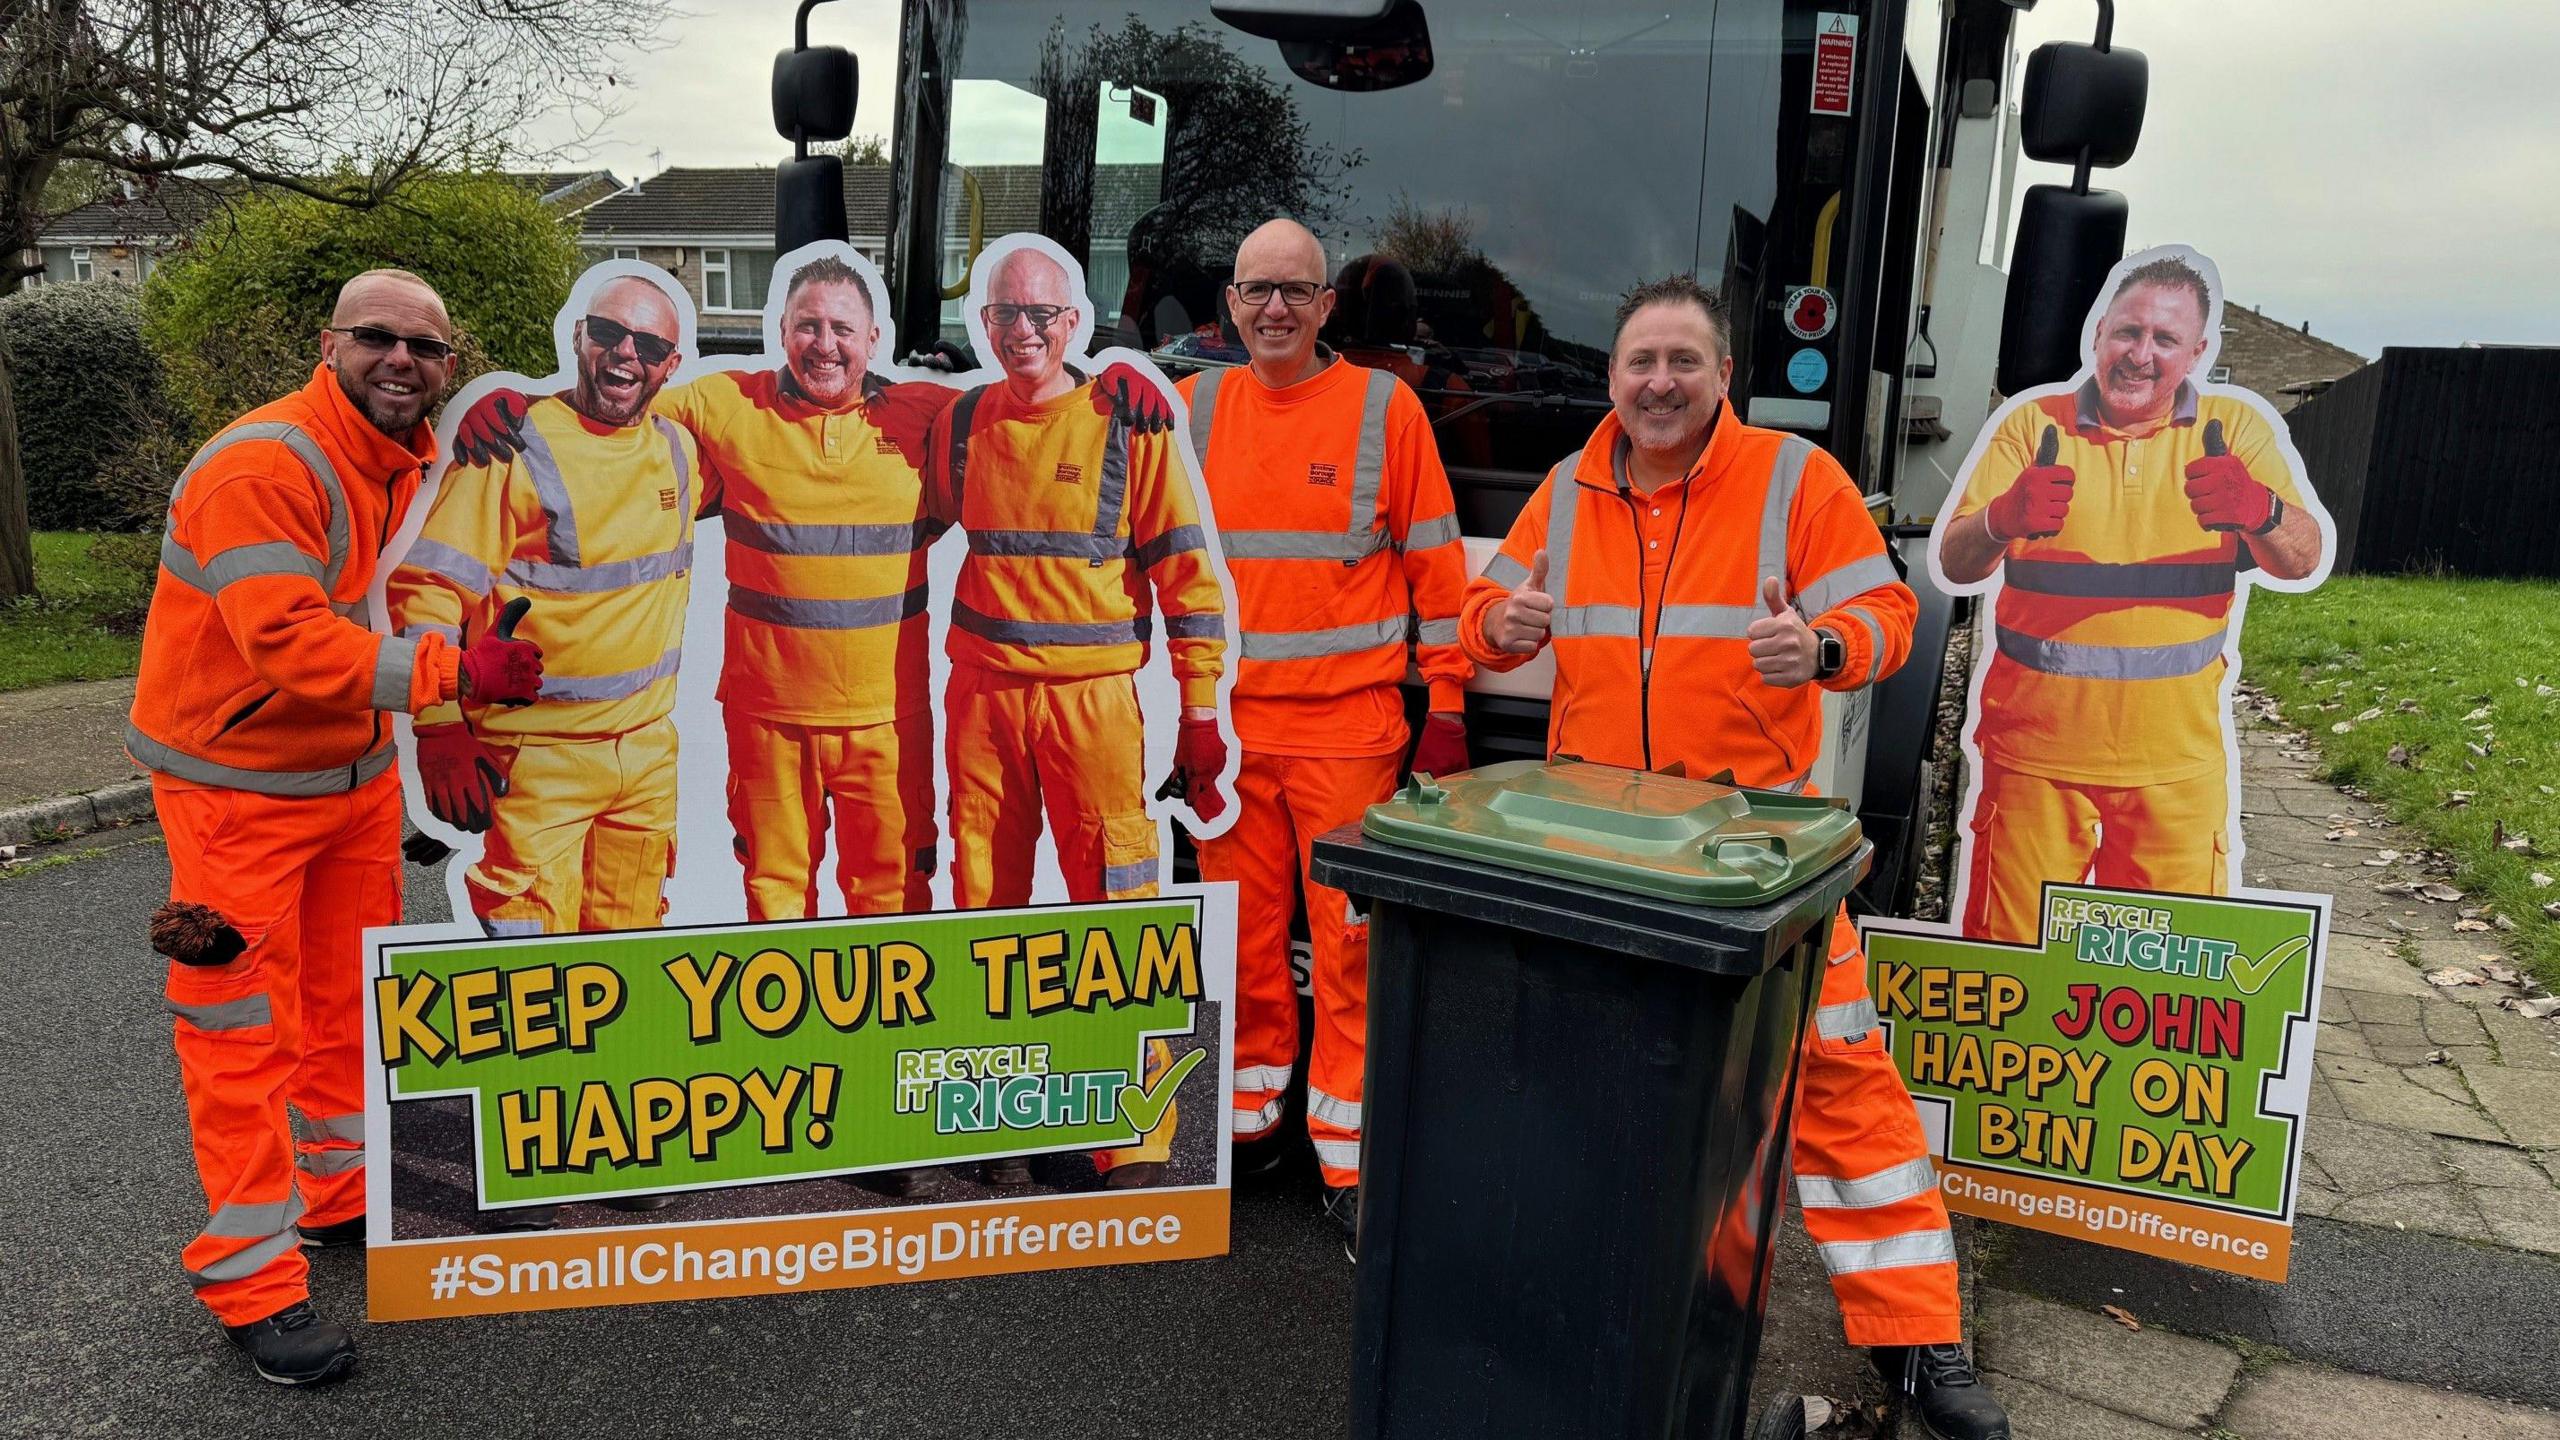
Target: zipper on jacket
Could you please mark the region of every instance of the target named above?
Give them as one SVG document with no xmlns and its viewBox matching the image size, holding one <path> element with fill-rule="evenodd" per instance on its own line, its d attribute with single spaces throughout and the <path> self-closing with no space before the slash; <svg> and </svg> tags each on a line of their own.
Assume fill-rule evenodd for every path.
<svg viewBox="0 0 2560 1440">
<path fill-rule="evenodd" d="M 1630 487 L 1622 485 L 1617 493 L 1627 505 L 1634 537 L 1638 544 L 1636 553 L 1639 569 L 1639 705 L 1641 752 L 1645 771 L 1653 770 L 1650 741 L 1650 673 L 1654 646 L 1645 643 L 1645 624 L 1648 608 L 1644 591 L 1643 530 L 1639 509 Z M 1685 532 L 1685 518 L 1691 487 L 1684 485 L 1680 507 L 1676 516 L 1671 551 L 1666 557 L 1662 584 L 1649 608 L 1654 619 L 1655 641 L 1659 640 L 1658 628 L 1662 597 L 1666 596 L 1680 541 Z"/>
</svg>

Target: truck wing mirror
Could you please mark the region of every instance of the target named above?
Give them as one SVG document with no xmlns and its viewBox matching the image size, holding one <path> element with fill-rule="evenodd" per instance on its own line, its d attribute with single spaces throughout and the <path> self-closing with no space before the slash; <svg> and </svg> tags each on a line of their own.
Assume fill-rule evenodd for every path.
<svg viewBox="0 0 2560 1440">
<path fill-rule="evenodd" d="M 1283 61 L 1297 77 L 1324 88 L 1348 92 L 1380 91 L 1418 83 L 1433 73 L 1434 61 L 1426 18 L 1418 0 L 1213 0 L 1213 14 L 1234 28 L 1277 41 Z"/>
<path fill-rule="evenodd" d="M 1323 40 L 1337 38 L 1378 23 L 1397 7 L 1397 0 L 1212 0 L 1212 15 L 1232 28 L 1263 38 L 1278 40 Z"/>
<path fill-rule="evenodd" d="M 2148 65 L 2143 53 L 2123 48 L 2102 49 L 2092 45 L 2055 43 L 2039 47 L 2030 55 L 2023 84 L 2020 137 L 2023 150 L 2033 160 L 2111 168 L 2131 159 L 2139 140 L 2146 113 Z"/>
<path fill-rule="evenodd" d="M 2123 251 L 2130 212 L 2123 194 L 2109 191 L 2078 191 L 2059 185 L 2031 186 L 2023 199 L 2005 300 L 1996 381 L 2005 396 L 2068 378 L 2081 367 L 2083 320 Z"/>
<path fill-rule="evenodd" d="M 808 45 L 808 13 L 823 0 L 801 0 L 795 20 L 795 49 L 777 54 L 772 73 L 772 109 L 777 132 L 793 142 L 793 158 L 776 168 L 775 235 L 780 254 L 819 240 L 849 239 L 841 160 L 833 155 L 810 156 L 808 141 L 839 141 L 851 135 L 858 92 L 858 59 L 843 47 Z"/>
</svg>

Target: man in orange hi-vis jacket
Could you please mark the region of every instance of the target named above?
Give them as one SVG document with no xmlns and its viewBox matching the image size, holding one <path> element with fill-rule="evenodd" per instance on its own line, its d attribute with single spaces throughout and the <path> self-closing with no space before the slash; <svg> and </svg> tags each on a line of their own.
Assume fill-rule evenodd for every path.
<svg viewBox="0 0 2560 1440">
<path fill-rule="evenodd" d="M 1604 763 L 1705 774 L 1728 770 L 1745 787 L 1801 789 L 1820 745 L 1820 689 L 1858 689 L 1888 675 L 1907 655 L 1915 609 L 1854 486 L 1836 462 L 1803 439 L 1742 424 L 1725 401 L 1733 364 L 1721 298 L 1684 275 L 1638 287 L 1622 305 L 1610 366 L 1611 411 L 1584 449 L 1556 464 L 1467 595 L 1459 636 L 1473 660 L 1508 670 L 1553 643 L 1556 671 L 1547 748 Z M 1910 1394 L 1934 1433 L 1948 1440 L 2005 1440 L 2009 1423 L 1963 1352 L 1955 1248 L 1921 1124 L 1884 1044 L 1856 932 L 1843 906 L 1804 1052 L 1793 1160 L 1806 1225 L 1830 1271 L 1848 1337 Z"/>
<path fill-rule="evenodd" d="M 966 530 L 969 547 L 951 605 L 945 716 L 956 904 L 967 909 L 1027 902 L 1044 810 L 1069 897 L 1081 902 L 1154 896 L 1159 883 L 1158 822 L 1146 811 L 1142 718 L 1134 679 L 1149 636 L 1140 597 L 1151 590 L 1182 705 L 1175 763 L 1194 814 L 1213 819 L 1227 803 L 1217 787 L 1227 759 L 1215 709 L 1225 650 L 1224 602 L 1180 449 L 1171 435 L 1144 434 L 1092 402 L 1091 385 L 1066 371 L 1066 354 L 1080 320 L 1073 282 L 1057 258 L 1028 246 L 991 260 L 980 317 L 1002 380 L 964 392 L 928 433 L 925 482 L 931 514 Z M 1142 1184 L 1161 1174 L 1174 1127 L 1169 1119 L 1138 1146 L 1096 1157 L 1112 1184 Z"/>
<path fill-rule="evenodd" d="M 1431 705 L 1411 768 L 1442 775 L 1468 766 L 1462 688 L 1472 668 L 1457 644 L 1457 616 L 1467 576 L 1452 494 L 1421 401 L 1393 375 L 1347 362 L 1316 340 L 1334 304 L 1318 239 L 1298 222 L 1277 218 L 1254 231 L 1238 250 L 1226 303 L 1252 359 L 1248 368 L 1210 371 L 1183 381 L 1193 439 L 1237 595 L 1240 658 L 1233 696 L 1234 726 L 1245 751 L 1238 777 L 1239 818 L 1228 832 L 1199 844 L 1203 878 L 1238 882 L 1239 920 L 1232 1132 L 1240 1143 L 1274 1135 L 1298 1047 L 1298 1018 L 1289 958 L 1289 921 L 1314 837 L 1357 818 L 1392 792 L 1409 742 L 1400 686 L 1417 647 Z M 1367 929 L 1341 892 L 1303 882 L 1312 950 L 1316 1024 L 1308 1083 L 1308 1127 L 1326 1187 L 1326 1211 L 1350 1238 L 1356 1225 L 1365 1042 Z"/>
<path fill-rule="evenodd" d="M 171 958 L 166 984 L 196 1160 L 210 1215 L 182 1258 L 196 1293 L 266 1380 L 300 1386 L 343 1377 L 356 1363 L 349 1332 L 311 1309 L 302 1246 L 364 1242 L 363 929 L 400 920 L 400 794 L 388 717 L 471 696 L 477 703 L 524 704 L 542 681 L 537 648 L 490 631 L 468 643 L 382 636 L 360 621 L 381 538 L 399 526 L 436 451 L 425 417 L 452 365 L 451 327 L 437 293 L 406 271 L 369 271 L 342 289 L 309 385 L 230 424 L 201 450 L 176 482 L 125 743 L 151 776 L 172 872 L 171 903 L 154 918 L 153 945 Z M 304 1117 L 298 1143 L 286 1107 Z"/>
</svg>

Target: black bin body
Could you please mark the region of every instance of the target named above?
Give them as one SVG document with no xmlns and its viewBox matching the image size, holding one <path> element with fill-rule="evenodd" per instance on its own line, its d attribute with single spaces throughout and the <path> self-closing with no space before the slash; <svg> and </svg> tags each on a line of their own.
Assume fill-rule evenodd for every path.
<svg viewBox="0 0 2560 1440">
<path fill-rule="evenodd" d="M 1362 1205 L 1351 1382 L 1354 1440 L 1527 1437 L 1543 1440 L 1722 1440 L 1742 1436 L 1782 1204 L 1802 1035 L 1815 1005 L 1835 911 L 1868 860 L 1870 845 L 1770 904 L 1744 909 L 1680 905 L 1384 844 L 1345 826 L 1316 842 L 1312 876 L 1353 896 L 1371 915 Z"/>
</svg>

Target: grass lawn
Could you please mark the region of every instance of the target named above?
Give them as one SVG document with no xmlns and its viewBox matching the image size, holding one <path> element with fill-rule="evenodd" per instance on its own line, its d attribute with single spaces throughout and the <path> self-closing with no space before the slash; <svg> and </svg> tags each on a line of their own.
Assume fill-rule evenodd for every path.
<svg viewBox="0 0 2560 1440">
<path fill-rule="evenodd" d="M 111 622 L 126 626 L 137 614 L 150 578 L 94 562 L 91 547 L 103 537 L 83 532 L 38 532 L 33 538 L 38 594 L 34 597 L 0 602 L 0 692 L 65 681 L 127 676 L 136 672 L 140 645 L 138 628 L 109 628 Z M 114 537 L 109 543 L 133 543 L 125 537 Z"/>
<path fill-rule="evenodd" d="M 2350 576 L 2301 597 L 2261 593 L 2252 600 L 2243 636 L 2243 678 L 2271 692 L 2322 752 L 2330 779 L 2357 786 L 2458 861 L 2467 904 L 2486 904 L 2519 927 L 2493 937 L 2560 989 L 2560 925 L 2543 908 L 2560 901 L 2560 882 L 2535 877 L 2560 874 L 2560 583 Z"/>
</svg>

